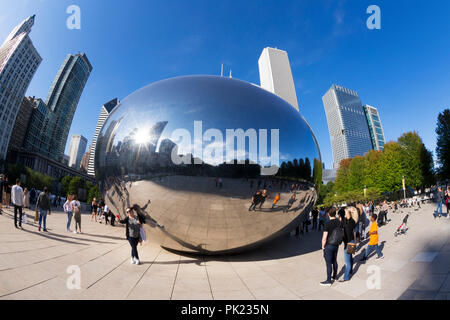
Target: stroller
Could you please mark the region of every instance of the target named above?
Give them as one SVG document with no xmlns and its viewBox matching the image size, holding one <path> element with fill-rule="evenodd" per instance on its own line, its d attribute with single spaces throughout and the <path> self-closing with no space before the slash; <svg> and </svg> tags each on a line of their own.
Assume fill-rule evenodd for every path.
<svg viewBox="0 0 450 320">
<path fill-rule="evenodd" d="M 408 229 L 407 226 L 407 221 L 409 217 L 409 214 L 407 214 L 404 218 L 401 225 L 398 227 L 394 233 L 394 235 L 395 237 L 401 234 L 405 234 Z"/>
</svg>

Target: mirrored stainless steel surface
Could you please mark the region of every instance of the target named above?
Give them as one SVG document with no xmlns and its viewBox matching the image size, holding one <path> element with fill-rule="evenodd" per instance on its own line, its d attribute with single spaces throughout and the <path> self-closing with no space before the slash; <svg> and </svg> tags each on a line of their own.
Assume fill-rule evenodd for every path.
<svg viewBox="0 0 450 320">
<path fill-rule="evenodd" d="M 98 139 L 96 151 L 96 172 L 106 203 L 114 213 L 124 217 L 126 208 L 132 206 L 146 218 L 146 229 L 149 236 L 158 240 L 163 247 L 181 251 L 209 254 L 220 254 L 239 251 L 259 245 L 294 229 L 310 211 L 317 198 L 317 185 L 321 180 L 322 165 L 319 151 L 311 130 L 301 115 L 289 104 L 275 95 L 255 85 L 236 79 L 212 76 L 187 76 L 168 79 L 151 84 L 131 94 L 116 107 L 105 122 Z M 233 136 L 227 141 L 228 134 L 240 129 L 247 135 L 242 146 Z M 264 200 L 252 205 L 253 196 Z"/>
</svg>

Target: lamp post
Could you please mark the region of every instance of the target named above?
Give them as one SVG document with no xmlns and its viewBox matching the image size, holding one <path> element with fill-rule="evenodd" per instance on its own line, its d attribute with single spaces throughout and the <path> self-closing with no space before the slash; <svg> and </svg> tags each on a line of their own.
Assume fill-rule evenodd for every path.
<svg viewBox="0 0 450 320">
<path fill-rule="evenodd" d="M 367 196 L 367 188 L 365 185 L 364 190 L 364 198 L 368 197 Z"/>
<path fill-rule="evenodd" d="M 402 176 L 402 183 L 404 194 L 404 199 L 406 199 L 406 191 L 405 182 L 405 178 L 406 177 Z"/>
</svg>

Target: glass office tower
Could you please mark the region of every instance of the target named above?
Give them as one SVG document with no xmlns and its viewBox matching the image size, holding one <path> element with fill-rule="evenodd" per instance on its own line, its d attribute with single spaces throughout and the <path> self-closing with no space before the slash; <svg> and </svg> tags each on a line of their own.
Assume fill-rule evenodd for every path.
<svg viewBox="0 0 450 320">
<path fill-rule="evenodd" d="M 364 110 L 360 99 L 357 92 L 334 84 L 329 89 L 322 98 L 327 119 L 334 160 L 333 167 L 338 168 L 340 161 L 347 158 L 352 158 L 358 155 L 363 155 L 367 152 L 372 149 L 372 142 Z"/>
<path fill-rule="evenodd" d="M 385 142 L 384 132 L 382 126 L 380 117 L 377 108 L 369 105 L 364 105 L 363 108 L 365 113 L 368 126 L 372 142 L 373 149 L 379 151 L 383 150 Z"/>
<path fill-rule="evenodd" d="M 5 159 L 13 127 L 20 107 L 24 98 L 24 95 L 42 59 L 35 48 L 29 36 L 29 33 L 34 23 L 35 16 L 33 15 L 14 28 L 0 48 L 0 159 Z"/>
<path fill-rule="evenodd" d="M 62 161 L 70 127 L 82 92 L 92 70 L 92 66 L 86 56 L 83 52 L 82 54 L 69 54 L 64 61 L 59 70 L 50 89 L 46 100 L 46 104 L 50 111 L 46 117 L 46 122 L 53 123 L 53 126 L 48 128 L 51 132 L 50 134 L 51 148 L 48 152 L 50 157 L 58 161 Z"/>
</svg>

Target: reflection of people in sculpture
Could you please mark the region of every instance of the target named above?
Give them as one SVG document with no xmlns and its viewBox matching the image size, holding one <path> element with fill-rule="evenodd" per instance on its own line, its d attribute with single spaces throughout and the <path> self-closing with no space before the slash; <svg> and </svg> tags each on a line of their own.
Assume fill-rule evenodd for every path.
<svg viewBox="0 0 450 320">
<path fill-rule="evenodd" d="M 137 214 L 140 219 L 145 223 L 146 217 L 146 215 L 149 219 L 149 221 L 158 227 L 162 229 L 164 226 L 160 224 L 147 213 L 147 215 L 145 210 L 146 210 L 151 201 L 149 199 L 147 203 L 144 207 L 140 207 L 139 205 L 135 204 L 132 207 L 132 208 Z"/>
<path fill-rule="evenodd" d="M 292 206 L 296 200 L 296 196 L 294 193 L 289 200 L 288 203 L 288 204 L 284 210 L 285 213 L 289 212 L 288 211 Z"/>
<path fill-rule="evenodd" d="M 267 191 L 268 190 L 264 189 L 260 197 L 259 206 L 259 208 L 260 210 L 265 201 L 268 195 Z"/>
<path fill-rule="evenodd" d="M 280 197 L 280 193 L 277 193 L 277 194 L 274 199 L 272 206 L 272 210 L 276 205 L 278 201 L 279 201 L 281 196 Z"/>
<path fill-rule="evenodd" d="M 248 210 L 251 211 L 251 210 L 255 211 L 256 206 L 258 205 L 261 199 L 261 192 L 262 191 L 258 190 L 257 191 L 252 197 L 252 201 L 251 205 Z"/>
</svg>

